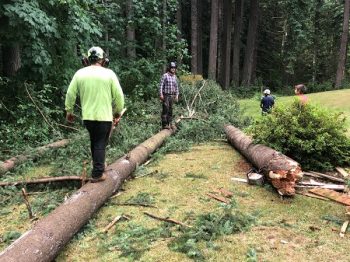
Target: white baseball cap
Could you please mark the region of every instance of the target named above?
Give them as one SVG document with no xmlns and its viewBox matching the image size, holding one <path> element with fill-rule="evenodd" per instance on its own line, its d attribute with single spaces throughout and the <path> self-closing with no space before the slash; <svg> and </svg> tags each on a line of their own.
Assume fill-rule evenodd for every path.
<svg viewBox="0 0 350 262">
<path fill-rule="evenodd" d="M 271 93 L 269 89 L 266 89 L 262 92 L 265 94 L 269 95 Z"/>
</svg>

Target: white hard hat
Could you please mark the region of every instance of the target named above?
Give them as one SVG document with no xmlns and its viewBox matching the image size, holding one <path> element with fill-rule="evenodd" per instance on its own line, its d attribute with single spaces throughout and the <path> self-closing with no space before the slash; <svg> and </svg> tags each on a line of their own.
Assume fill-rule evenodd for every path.
<svg viewBox="0 0 350 262">
<path fill-rule="evenodd" d="M 89 58 L 102 59 L 104 58 L 104 51 L 102 50 L 103 49 L 97 46 L 93 46 L 95 47 L 91 47 L 88 51 L 88 56 Z"/>
<path fill-rule="evenodd" d="M 265 94 L 269 95 L 271 93 L 269 89 L 266 89 L 262 92 Z"/>
</svg>

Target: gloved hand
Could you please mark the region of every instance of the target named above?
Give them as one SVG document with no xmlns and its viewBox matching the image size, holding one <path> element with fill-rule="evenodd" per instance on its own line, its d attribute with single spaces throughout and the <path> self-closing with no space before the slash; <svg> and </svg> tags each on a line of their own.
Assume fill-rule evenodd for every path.
<svg viewBox="0 0 350 262">
<path fill-rule="evenodd" d="M 74 114 L 72 113 L 67 112 L 66 116 L 66 120 L 70 123 L 73 123 L 75 118 Z"/>
</svg>

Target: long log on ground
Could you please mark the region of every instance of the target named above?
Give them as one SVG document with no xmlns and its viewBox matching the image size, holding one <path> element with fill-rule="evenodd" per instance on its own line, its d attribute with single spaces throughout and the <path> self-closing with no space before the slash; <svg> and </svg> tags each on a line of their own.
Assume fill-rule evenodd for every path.
<svg viewBox="0 0 350 262">
<path fill-rule="evenodd" d="M 49 150 L 53 148 L 57 148 L 66 146 L 69 142 L 69 140 L 68 139 L 64 139 L 36 148 L 35 148 L 31 154 L 21 154 L 4 161 L 0 161 L 0 175 L 1 175 L 12 169 L 16 166 L 28 160 L 34 160 L 38 158 L 38 156 L 42 155 Z"/>
<path fill-rule="evenodd" d="M 252 139 L 246 135 L 240 130 L 231 125 L 226 125 L 224 128 L 230 143 L 271 181 L 272 185 L 278 190 L 279 194 L 291 196 L 295 194 L 295 182 L 302 178 L 302 171 L 299 163 L 277 151 L 261 144 L 254 144 Z"/>
<path fill-rule="evenodd" d="M 145 162 L 148 158 L 164 141 L 168 137 L 174 132 L 171 130 L 162 130 L 157 134 L 140 144 L 126 155 L 107 167 L 105 172 L 108 178 L 105 181 L 97 183 L 89 183 L 83 186 L 62 204 L 53 211 L 46 217 L 38 221 L 33 228 L 25 233 L 8 247 L 0 254 L 0 261 L 4 261 L 15 262 L 19 261 L 23 262 L 30 261 L 53 261 L 59 252 L 78 231 L 81 227 L 85 225 L 91 217 L 120 187 L 125 179 L 135 170 L 137 166 Z"/>
</svg>

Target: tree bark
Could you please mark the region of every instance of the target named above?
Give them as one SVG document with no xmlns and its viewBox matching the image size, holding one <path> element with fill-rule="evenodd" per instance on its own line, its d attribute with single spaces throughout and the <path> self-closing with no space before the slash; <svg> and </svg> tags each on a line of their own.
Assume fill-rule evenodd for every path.
<svg viewBox="0 0 350 262">
<path fill-rule="evenodd" d="M 223 21 L 224 25 L 223 34 L 223 52 L 222 67 L 223 73 L 222 71 L 222 76 L 220 79 L 220 83 L 223 89 L 227 90 L 229 88 L 230 80 L 230 62 L 231 46 L 231 42 L 232 20 L 232 1 L 230 0 L 224 0 L 224 12 Z"/>
<path fill-rule="evenodd" d="M 192 74 L 198 74 L 198 15 L 197 4 L 198 0 L 191 0 L 191 70 Z"/>
<path fill-rule="evenodd" d="M 242 0 L 236 0 L 235 3 L 235 17 L 234 28 L 233 45 L 233 49 L 232 54 L 233 52 L 232 65 L 232 80 L 233 86 L 239 86 L 240 76 L 240 63 L 241 33 L 242 29 L 243 13 L 243 9 L 244 1 Z"/>
<path fill-rule="evenodd" d="M 67 139 L 63 139 L 47 145 L 40 147 L 36 148 L 32 154 L 21 154 L 4 161 L 4 162 L 0 161 L 0 176 L 8 171 L 12 169 L 16 166 L 28 160 L 32 159 L 36 159 L 52 148 L 57 148 L 66 146 L 69 142 L 69 140 Z"/>
<path fill-rule="evenodd" d="M 218 48 L 217 67 L 217 71 L 216 78 L 218 79 L 218 83 L 220 79 L 221 79 L 223 70 L 222 68 L 223 52 L 223 28 L 223 1 L 221 0 L 219 0 L 218 5 Z"/>
<path fill-rule="evenodd" d="M 218 44 L 217 39 L 218 41 L 218 0 L 212 0 L 211 5 L 211 16 L 210 33 L 209 54 L 208 76 L 209 79 L 216 80 L 217 59 L 217 54 Z"/>
<path fill-rule="evenodd" d="M 250 86 L 251 84 L 252 77 L 253 73 L 254 53 L 255 48 L 256 44 L 256 38 L 258 23 L 258 0 L 251 0 L 250 11 L 249 25 L 248 32 L 247 40 L 246 49 L 243 68 L 242 81 L 242 85 L 245 86 Z"/>
<path fill-rule="evenodd" d="M 167 0 L 163 0 L 162 5 L 163 14 L 162 25 L 162 44 L 163 60 L 165 61 L 164 66 L 168 63 L 166 63 L 167 58 L 166 51 L 167 47 L 166 42 L 166 33 L 167 15 Z M 162 69 L 166 69 L 162 71 L 164 71 L 167 69 L 165 68 Z"/>
<path fill-rule="evenodd" d="M 338 63 L 335 82 L 335 87 L 339 87 L 342 85 L 342 81 L 344 80 L 347 51 L 348 38 L 349 30 L 349 18 L 350 0 L 345 0 L 344 7 L 343 31 L 342 33 L 340 47 Z"/>
<path fill-rule="evenodd" d="M 19 261 L 23 262 L 38 261 L 53 261 L 59 252 L 78 231 L 81 227 L 85 225 L 91 217 L 120 187 L 125 179 L 135 170 L 137 166 L 145 162 L 150 155 L 163 143 L 165 139 L 174 132 L 170 130 L 163 130 L 147 140 L 128 153 L 127 156 L 121 158 L 106 168 L 107 180 L 95 184 L 89 183 L 85 185 L 46 217 L 38 221 L 33 228 L 25 233 L 8 247 L 0 254 L 0 261 L 7 261 L 12 262 Z"/>
<path fill-rule="evenodd" d="M 136 58 L 135 38 L 135 33 L 134 22 L 134 16 L 133 1 L 131 0 L 127 0 L 126 6 L 127 20 L 127 57 L 130 58 Z"/>
<path fill-rule="evenodd" d="M 2 55 L 3 71 L 3 75 L 7 77 L 11 77 L 15 76 L 17 72 L 20 68 L 21 66 L 20 47 L 18 43 L 13 43 L 15 44 L 6 45 L 2 45 Z"/>
<path fill-rule="evenodd" d="M 224 129 L 230 143 L 258 169 L 264 174 L 266 178 L 270 180 L 272 184 L 278 191 L 280 195 L 284 195 L 291 196 L 295 195 L 295 182 L 300 179 L 301 179 L 303 174 L 300 166 L 296 161 L 269 147 L 259 144 L 254 144 L 252 140 L 241 131 L 233 126 L 225 125 Z"/>
<path fill-rule="evenodd" d="M 178 29 L 177 36 L 177 40 L 179 43 L 182 39 L 182 1 L 180 0 L 178 0 L 178 5 L 176 14 L 177 28 Z M 180 65 L 182 62 L 182 55 L 178 55 L 177 60 L 178 65 Z"/>
<path fill-rule="evenodd" d="M 202 22 L 203 10 L 203 6 L 202 8 L 203 3 L 200 1 L 198 1 L 197 4 L 197 9 L 198 7 L 197 14 L 197 38 L 198 36 L 197 44 L 198 42 L 197 51 L 197 66 L 198 74 L 203 75 L 203 40 L 202 42 L 203 36 L 203 31 L 202 33 L 203 27 Z"/>
</svg>

